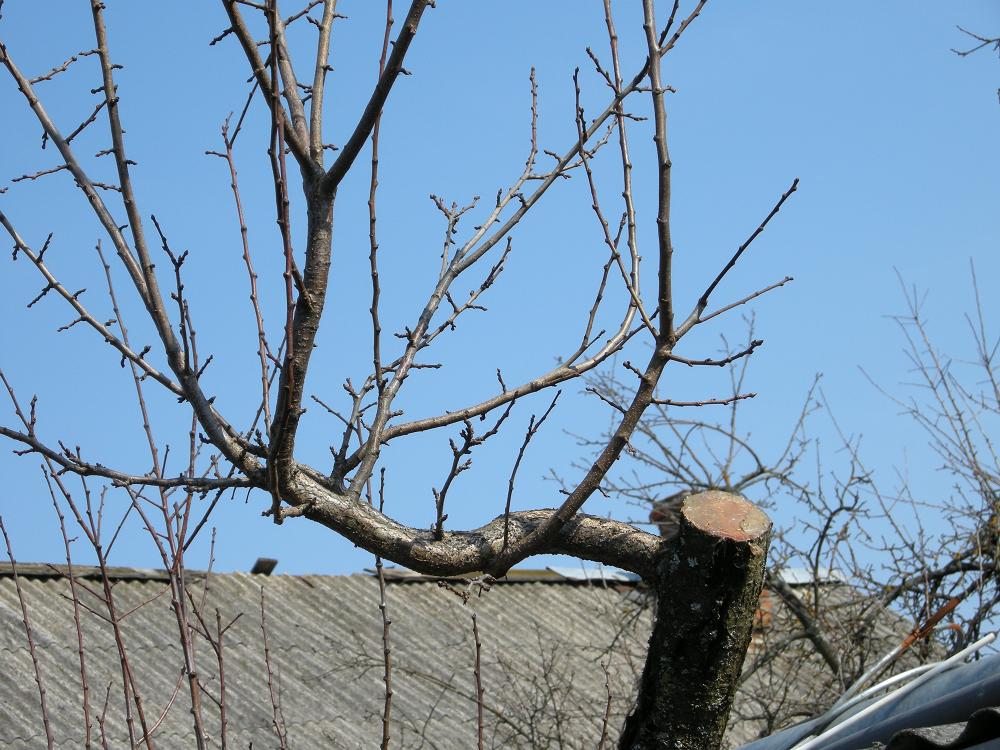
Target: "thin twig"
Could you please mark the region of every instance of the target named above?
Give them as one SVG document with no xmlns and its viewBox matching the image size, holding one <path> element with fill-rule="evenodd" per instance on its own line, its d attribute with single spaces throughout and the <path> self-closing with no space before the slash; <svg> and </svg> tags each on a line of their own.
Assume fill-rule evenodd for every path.
<svg viewBox="0 0 1000 750">
<path fill-rule="evenodd" d="M 604 684 L 606 695 L 606 701 L 605 710 L 602 719 L 602 724 L 601 735 L 597 750 L 603 750 L 609 739 L 610 722 L 612 707 L 612 693 L 610 683 L 610 675 L 607 663 L 601 661 L 601 665 L 605 678 Z"/>
<path fill-rule="evenodd" d="M 260 586 L 261 608 L 261 626 L 267 681 L 272 711 L 272 725 L 279 744 L 279 750 L 287 750 L 287 734 L 280 703 L 280 695 L 275 681 L 271 663 L 267 631 L 265 608 L 265 598 L 264 587 Z"/>
<path fill-rule="evenodd" d="M 13 554 L 8 534 L 3 522 L 2 516 L 0 516 L 0 530 L 3 536 L 17 594 L 21 609 L 23 626 L 33 667 L 40 703 L 41 719 L 46 739 L 46 745 L 51 750 L 54 746 L 54 739 L 47 706 L 46 690 L 36 650 L 33 633 L 29 618 L 27 602 L 20 583 L 20 578 L 17 571 L 17 564 Z"/>
<path fill-rule="evenodd" d="M 471 616 L 474 637 L 475 649 L 475 663 L 474 668 L 475 690 L 477 709 L 477 732 L 478 746 L 479 750 L 483 750 L 484 746 L 484 689 L 482 685 L 481 664 L 481 642 L 479 630 L 477 613 L 473 612 Z"/>
<path fill-rule="evenodd" d="M 795 178 L 789 188 L 781 196 L 761 223 L 741 245 L 701 295 L 694 309 L 679 329 L 680 332 L 686 331 L 698 323 L 703 322 L 709 318 L 702 318 L 702 314 L 707 306 L 710 295 L 734 266 L 741 256 L 765 229 L 771 220 L 780 210 L 789 197 L 796 191 L 799 183 L 799 178 Z M 719 314 L 718 310 L 713 316 Z"/>
<path fill-rule="evenodd" d="M 699 407 L 709 405 L 730 405 L 738 401 L 754 398 L 758 395 L 754 392 L 735 394 L 732 396 L 719 399 L 708 399 L 697 401 L 679 401 L 667 399 L 653 399 L 652 403 L 657 405 L 681 407 Z"/>
<path fill-rule="evenodd" d="M 382 365 L 381 344 L 381 325 L 379 317 L 380 285 L 377 258 L 379 247 L 376 232 L 376 193 L 378 185 L 379 150 L 379 138 L 382 113 L 380 109 L 375 118 L 371 136 L 372 151 L 369 195 L 368 199 L 369 221 L 369 259 L 371 279 L 371 300 L 370 313 L 372 324 L 372 345 L 373 375 L 380 399 L 385 387 Z M 379 63 L 378 74 L 380 78 L 384 74 L 393 22 L 392 9 L 392 0 L 387 0 L 385 25 L 382 49 Z"/>
<path fill-rule="evenodd" d="M 87 673 L 85 655 L 83 631 L 80 616 L 80 603 L 70 549 L 70 541 L 67 534 L 64 516 L 56 499 L 55 493 L 47 474 L 45 477 L 56 514 L 58 518 L 66 555 L 66 576 L 69 583 L 74 616 L 74 622 L 77 638 L 77 646 L 82 693 L 82 703 L 85 733 L 84 740 L 84 747 L 88 750 L 92 747 L 92 722 L 90 704 L 90 688 Z"/>
<path fill-rule="evenodd" d="M 553 410 L 562 391 L 557 391 L 546 411 L 536 420 L 535 413 L 530 417 L 528 427 L 511 472 L 508 482 L 508 490 L 505 504 L 504 519 L 504 531 L 502 549 L 508 547 L 510 526 L 509 522 L 512 498 L 517 473 L 529 443 L 542 426 L 544 422 Z"/>
<path fill-rule="evenodd" d="M 30 84 L 35 85 L 43 81 L 52 80 L 58 74 L 63 72 L 69 68 L 72 63 L 76 62 L 80 58 L 92 55 L 97 54 L 98 49 L 94 49 L 86 51 L 80 52 L 72 56 L 60 65 L 55 67 L 47 73 L 30 79 Z"/>
<path fill-rule="evenodd" d="M 436 489 L 432 490 L 435 499 L 436 511 L 436 518 L 433 529 L 436 540 L 442 540 L 444 531 L 443 524 L 447 517 L 444 511 L 447 494 L 455 479 L 471 466 L 471 458 L 462 460 L 465 456 L 469 456 L 473 449 L 483 444 L 497 433 L 511 412 L 515 402 L 511 401 L 492 427 L 480 436 L 476 436 L 471 421 L 465 420 L 463 429 L 459 432 L 463 440 L 460 448 L 453 440 L 449 441 L 453 456 L 451 467 L 440 491 Z"/>
</svg>

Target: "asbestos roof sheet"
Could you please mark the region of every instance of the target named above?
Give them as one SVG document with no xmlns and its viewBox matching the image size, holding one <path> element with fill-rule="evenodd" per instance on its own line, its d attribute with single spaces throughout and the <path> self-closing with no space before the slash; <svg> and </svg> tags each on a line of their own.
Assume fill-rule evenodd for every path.
<svg viewBox="0 0 1000 750">
<path fill-rule="evenodd" d="M 602 587 L 526 583 L 479 592 L 430 581 L 387 585 L 393 667 L 392 747 L 465 748 L 476 745 L 477 719 L 474 676 L 475 645 L 471 615 L 475 613 L 482 646 L 481 667 L 489 747 L 575 747 L 600 737 L 608 696 L 602 663 L 607 666 L 612 702 L 608 722 L 613 737 L 627 711 L 641 657 L 623 648 L 607 651 L 624 619 L 639 611 L 617 591 Z M 267 637 L 275 690 L 289 749 L 377 747 L 384 703 L 382 626 L 377 579 L 370 576 L 261 576 L 226 574 L 195 582 L 189 590 L 210 630 L 216 627 L 216 610 L 223 625 L 239 617 L 223 639 L 228 745 L 235 748 L 277 747 L 261 635 L 261 590 L 264 594 Z M 193 748 L 190 700 L 166 581 L 121 578 L 112 588 L 131 668 L 158 748 Z M 57 748 L 84 746 L 83 687 L 68 580 L 52 577 L 20 578 L 46 692 L 48 713 Z M 26 647 L 21 610 L 12 578 L 0 578 L 0 746 L 14 750 L 43 747 L 45 740 L 31 658 Z M 128 746 L 119 652 L 102 603 L 81 586 L 100 587 L 92 580 L 80 580 L 81 615 L 93 740 L 98 747 L 98 718 L 108 698 L 106 731 L 111 748 Z M 219 663 L 208 641 L 194 635 L 195 666 L 207 692 L 219 697 Z M 220 737 L 220 712 L 210 697 L 202 700 L 209 735 Z"/>
<path fill-rule="evenodd" d="M 485 746 L 497 748 L 595 748 L 606 732 L 611 747 L 630 705 L 644 661 L 650 621 L 647 595 L 631 581 L 568 579 L 553 571 L 522 572 L 487 590 L 459 579 L 439 580 L 386 568 L 392 665 L 392 748 L 469 748 L 477 744 L 474 613 L 480 637 Z M 380 743 L 384 704 L 382 620 L 378 580 L 372 576 L 189 574 L 186 607 L 197 607 L 202 619 L 189 614 L 196 671 L 205 690 L 201 701 L 211 748 L 221 747 L 220 661 L 202 631 L 233 623 L 222 640 L 228 748 L 277 748 L 275 722 L 285 731 L 289 750 L 374 747 Z M 164 571 L 110 570 L 108 582 L 121 623 L 121 641 L 157 748 L 193 748 L 190 692 L 184 675 L 178 623 Z M 801 716 L 802 706 L 834 698 L 837 690 L 822 662 L 797 633 L 800 628 L 775 596 L 765 593 L 726 742 L 732 747 L 781 727 L 782 716 Z M 56 748 L 83 748 L 85 727 L 79 647 L 69 580 L 49 566 L 19 566 L 24 593 Z M 129 746 L 120 651 L 109 622 L 100 578 L 87 568 L 76 573 L 92 742 L 100 747 L 101 714 L 110 747 Z M 21 750 L 45 745 L 38 693 L 13 577 L 0 571 L 0 747 Z M 859 601 L 849 587 L 834 585 L 803 590 L 802 597 L 823 596 L 827 630 L 856 632 Z M 906 634 L 908 625 L 887 614 L 873 619 L 867 640 L 879 655 Z M 261 605 L 262 592 L 274 696 L 280 708 L 276 721 L 264 656 Z M 133 736 L 141 736 L 140 717 L 133 715 Z"/>
</svg>

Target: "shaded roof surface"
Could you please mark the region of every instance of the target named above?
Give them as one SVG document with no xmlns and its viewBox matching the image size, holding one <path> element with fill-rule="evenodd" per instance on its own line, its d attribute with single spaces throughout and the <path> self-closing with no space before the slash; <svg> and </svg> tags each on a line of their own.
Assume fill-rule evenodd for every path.
<svg viewBox="0 0 1000 750">
<path fill-rule="evenodd" d="M 628 707 L 638 663 L 622 647 L 605 654 L 624 618 L 633 617 L 639 608 L 628 603 L 628 590 L 589 585 L 501 584 L 463 604 L 459 588 L 418 581 L 388 585 L 393 668 L 393 747 L 475 747 L 477 727 L 473 669 L 475 648 L 471 616 L 476 611 L 481 640 L 488 745 L 496 747 L 575 747 L 600 736 L 607 699 L 602 661 L 608 665 L 613 696 L 609 730 L 614 737 Z M 202 615 L 214 628 L 216 607 L 224 624 L 241 615 L 223 641 L 229 747 L 277 748 L 262 645 L 260 602 L 263 587 L 269 650 L 289 748 L 377 747 L 383 706 L 382 623 L 377 580 L 370 576 L 263 576 L 229 574 L 210 577 Z M 176 690 L 177 698 L 153 735 L 158 747 L 193 748 L 187 686 L 182 681 L 178 628 L 162 576 L 146 578 L 118 570 L 113 591 L 119 612 L 125 613 L 148 600 L 122 622 L 126 646 L 150 725 L 156 721 Z M 20 577 L 45 686 L 49 717 L 58 747 L 83 747 L 82 686 L 69 582 L 61 577 Z M 0 746 L 17 750 L 45 746 L 39 703 L 13 579 L 0 577 Z M 107 624 L 86 609 L 81 613 L 95 746 L 99 730 L 96 721 L 107 693 L 111 697 L 106 730 L 112 747 L 127 746 L 119 655 Z M 197 669 L 209 692 L 218 695 L 218 662 L 208 642 L 196 636 Z M 210 735 L 218 736 L 219 713 L 209 698 L 203 702 Z M 84 592 L 80 600 L 97 612 L 106 612 L 96 598 Z M 195 576 L 188 589 L 199 602 L 204 579 Z"/>
<path fill-rule="evenodd" d="M 386 568 L 393 667 L 392 746 L 408 748 L 468 748 L 476 745 L 473 613 L 480 633 L 486 746 L 521 748 L 595 748 L 606 730 L 612 747 L 631 702 L 644 659 L 650 619 L 645 597 L 630 581 L 569 578 L 552 571 L 529 571 L 484 593 L 459 581 L 443 582 Z M 238 618 L 223 640 L 229 748 L 277 748 L 262 640 L 261 595 L 263 589 L 269 653 L 289 749 L 378 747 L 384 702 L 382 627 L 377 579 L 370 575 L 308 576 L 225 574 L 208 577 L 194 573 L 187 578 L 189 592 L 210 628 Z M 127 652 L 150 725 L 163 718 L 153 733 L 158 748 L 193 748 L 189 694 L 183 678 L 177 624 L 164 571 L 109 570 Z M 48 566 L 19 566 L 23 586 L 57 748 L 83 747 L 82 684 L 69 581 Z M 801 636 L 749 675 L 741 686 L 727 741 L 733 747 L 777 728 L 761 716 L 794 715 L 803 705 L 836 697 L 837 687 Z M 13 579 L 0 568 L 0 746 L 17 750 L 45 746 L 38 696 Z M 100 581 L 77 569 L 94 744 L 99 747 L 98 717 L 108 696 L 106 731 L 111 747 L 127 746 L 120 659 L 103 604 L 83 586 L 99 591 Z M 209 642 L 195 635 L 196 668 L 209 695 L 202 701 L 209 735 L 219 737 L 219 665 Z M 745 664 L 754 666 L 770 642 L 783 640 L 798 627 L 774 597 L 764 597 L 764 616 Z M 856 628 L 857 598 L 846 585 L 804 589 L 803 597 L 820 593 L 830 617 L 827 628 Z M 866 638 L 880 654 L 909 629 L 896 618 L 874 618 Z"/>
</svg>

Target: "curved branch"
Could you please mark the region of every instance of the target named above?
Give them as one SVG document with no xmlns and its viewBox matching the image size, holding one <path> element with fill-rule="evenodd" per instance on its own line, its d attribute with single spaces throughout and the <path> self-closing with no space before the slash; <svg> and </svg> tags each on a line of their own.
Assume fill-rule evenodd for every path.
<svg viewBox="0 0 1000 750">
<path fill-rule="evenodd" d="M 573 364 L 571 360 L 540 376 L 518 386 L 509 389 L 489 399 L 465 408 L 447 412 L 443 414 L 387 427 L 380 434 L 380 444 L 386 443 L 394 438 L 450 425 L 485 414 L 520 398 L 560 384 L 578 377 L 598 366 L 615 353 L 634 335 L 643 328 L 639 327 L 631 330 L 622 330 L 617 337 L 613 337 L 593 356 L 578 364 Z M 371 444 L 367 443 L 344 461 L 344 473 L 353 470 L 372 449 Z M 579 351 L 574 354 L 574 359 L 580 355 Z M 629 306 L 630 313 L 636 308 Z"/>
<path fill-rule="evenodd" d="M 833 677 L 839 679 L 841 675 L 841 665 L 840 660 L 834 647 L 824 636 L 816 620 L 791 586 L 782 579 L 780 575 L 768 570 L 765 574 L 766 587 L 774 591 L 791 611 L 802 626 L 805 635 L 812 643 L 832 673 Z"/>
<path fill-rule="evenodd" d="M 504 573 L 516 563 L 540 551 L 550 545 L 582 507 L 586 501 L 600 485 L 622 452 L 636 428 L 641 417 L 652 401 L 658 381 L 668 361 L 669 350 L 658 348 L 653 354 L 641 377 L 639 386 L 632 401 L 606 445 L 576 487 L 563 502 L 559 509 L 519 541 L 513 543 L 492 563 L 490 572 L 496 575 Z"/>
<path fill-rule="evenodd" d="M 489 569 L 504 545 L 505 519 L 503 514 L 476 530 L 444 533 L 442 540 L 436 540 L 432 530 L 418 529 L 401 524 L 373 507 L 329 490 L 301 466 L 287 484 L 284 498 L 295 506 L 281 511 L 285 517 L 304 516 L 333 530 L 370 552 L 419 572 L 435 575 L 462 575 Z M 566 522 L 538 553 L 565 554 L 625 569 L 646 577 L 654 573 L 654 556 L 662 541 L 659 537 L 622 522 L 581 514 Z M 556 514 L 554 509 L 542 509 L 509 514 L 509 544 L 516 546 Z"/>
</svg>

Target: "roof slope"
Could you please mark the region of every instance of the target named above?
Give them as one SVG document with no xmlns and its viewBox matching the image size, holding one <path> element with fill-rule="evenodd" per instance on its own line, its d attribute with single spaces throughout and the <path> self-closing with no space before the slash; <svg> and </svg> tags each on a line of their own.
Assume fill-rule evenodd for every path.
<svg viewBox="0 0 1000 750">
<path fill-rule="evenodd" d="M 511 748 L 596 748 L 606 730 L 612 746 L 631 702 L 644 657 L 650 622 L 644 595 L 629 582 L 560 582 L 553 576 L 522 577 L 521 582 L 496 584 L 486 593 L 397 574 L 387 583 L 393 665 L 392 746 L 408 748 L 468 748 L 476 745 L 477 721 L 474 674 L 475 645 L 471 616 L 475 611 L 481 640 L 485 746 Z M 277 748 L 261 635 L 261 595 L 264 591 L 268 646 L 289 749 L 378 747 L 384 698 L 381 613 L 377 580 L 371 576 L 308 576 L 225 574 L 189 578 L 189 592 L 211 628 L 239 617 L 223 641 L 229 748 Z M 158 748 L 194 747 L 177 627 L 163 573 L 115 571 L 114 597 L 119 613 L 124 613 L 123 638 L 150 725 L 170 706 L 154 733 Z M 831 699 L 840 691 L 776 597 L 764 599 L 758 630 L 746 664 L 758 667 L 741 686 L 728 739 L 731 747 L 778 729 L 812 702 Z M 51 724 L 58 748 L 83 747 L 82 685 L 69 582 L 40 567 L 21 579 L 45 685 Z M 0 746 L 17 750 L 45 746 L 38 696 L 13 579 L 0 575 L 0 675 L 4 681 L 0 706 Z M 127 746 L 120 658 L 102 604 L 90 593 L 81 595 L 84 642 L 95 746 L 99 746 L 98 716 L 108 695 L 106 731 L 111 747 Z M 820 586 L 831 627 L 856 628 L 857 600 L 846 585 Z M 877 617 L 865 637 L 871 650 L 882 653 L 908 630 L 897 618 Z M 208 641 L 195 636 L 197 667 L 203 686 L 216 698 L 219 692 L 219 665 Z M 210 696 L 202 701 L 210 736 L 219 737 L 219 711 Z M 778 641 L 777 657 L 762 659 Z M 92 578 L 79 583 L 100 588 Z"/>
<path fill-rule="evenodd" d="M 389 584 L 393 668 L 393 747 L 466 748 L 475 745 L 477 726 L 473 670 L 475 649 L 470 616 L 476 611 L 481 639 L 488 745 L 498 747 L 576 747 L 600 737 L 607 698 L 602 662 L 608 663 L 613 696 L 611 737 L 625 717 L 641 655 L 622 647 L 607 652 L 621 623 L 639 608 L 624 606 L 622 593 L 605 587 L 527 583 L 502 585 L 464 605 L 459 597 L 431 582 Z M 377 580 L 369 576 L 265 576 L 212 575 L 203 612 L 213 626 L 217 607 L 224 623 L 242 614 L 223 641 L 230 747 L 276 748 L 261 635 L 260 596 L 264 588 L 269 649 L 290 749 L 377 747 L 383 703 L 381 621 Z M 121 580 L 114 587 L 116 605 L 123 614 L 147 600 L 153 600 L 124 619 L 125 642 L 150 724 L 154 722 L 177 690 L 177 698 L 154 734 L 159 747 L 192 748 L 188 694 L 182 680 L 176 624 L 162 580 Z M 66 579 L 21 579 L 45 685 L 51 724 L 59 747 L 83 747 L 82 691 L 76 635 Z M 0 746 L 17 750 L 45 746 L 38 697 L 12 579 L 0 579 L 0 674 L 5 676 L 0 705 Z M 94 614 L 82 612 L 86 662 L 96 741 L 97 718 L 110 683 L 107 730 L 112 748 L 127 745 L 119 657 L 109 627 Z M 208 643 L 197 638 L 198 672 L 211 693 L 218 693 L 218 664 Z M 218 712 L 210 700 L 203 702 L 211 734 L 218 736 Z M 190 589 L 197 601 L 202 584 L 195 582 Z M 87 595 L 83 602 L 97 610 L 96 599 Z"/>
</svg>

